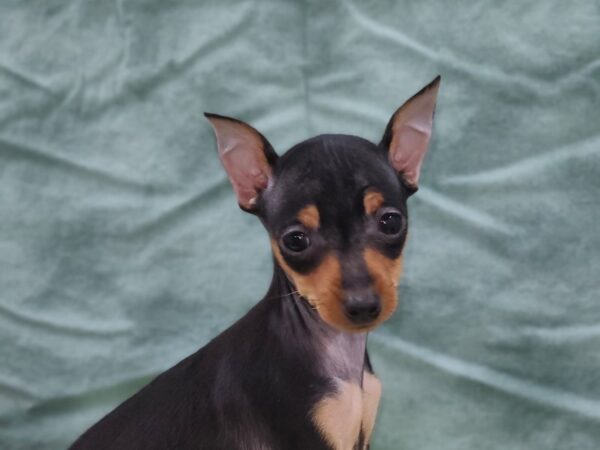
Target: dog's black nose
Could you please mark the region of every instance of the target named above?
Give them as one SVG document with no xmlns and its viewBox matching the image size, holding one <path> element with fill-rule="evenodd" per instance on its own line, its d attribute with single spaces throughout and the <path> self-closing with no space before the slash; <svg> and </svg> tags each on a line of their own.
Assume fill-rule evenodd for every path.
<svg viewBox="0 0 600 450">
<path fill-rule="evenodd" d="M 381 311 L 381 303 L 379 298 L 374 292 L 367 292 L 369 293 L 353 294 L 347 295 L 344 305 L 345 314 L 352 323 L 359 325 L 366 324 L 376 319 L 379 315 Z"/>
</svg>

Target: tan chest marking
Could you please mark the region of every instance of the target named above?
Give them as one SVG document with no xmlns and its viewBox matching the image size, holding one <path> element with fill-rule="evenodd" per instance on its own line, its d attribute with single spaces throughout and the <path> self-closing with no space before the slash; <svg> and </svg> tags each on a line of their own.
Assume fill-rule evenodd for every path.
<svg viewBox="0 0 600 450">
<path fill-rule="evenodd" d="M 363 404 L 362 425 L 362 429 L 365 439 L 365 443 L 369 443 L 371 434 L 373 430 L 376 418 L 377 412 L 382 390 L 382 386 L 380 380 L 374 375 L 365 371 L 363 375 Z"/>
<path fill-rule="evenodd" d="M 326 397 L 319 402 L 315 407 L 313 411 L 313 421 L 328 443 L 336 450 L 352 450 L 359 436 L 363 414 L 363 392 L 357 384 L 339 380 L 338 385 L 338 390 L 335 395 Z"/>
<path fill-rule="evenodd" d="M 352 450 L 357 442 L 361 429 L 365 438 L 365 450 L 374 426 L 381 393 L 381 384 L 377 377 L 365 371 L 363 378 L 363 390 L 356 384 L 344 381 L 338 381 L 338 389 L 336 393 L 321 400 L 315 407 L 312 414 L 314 422 L 326 440 L 336 450 Z"/>
</svg>

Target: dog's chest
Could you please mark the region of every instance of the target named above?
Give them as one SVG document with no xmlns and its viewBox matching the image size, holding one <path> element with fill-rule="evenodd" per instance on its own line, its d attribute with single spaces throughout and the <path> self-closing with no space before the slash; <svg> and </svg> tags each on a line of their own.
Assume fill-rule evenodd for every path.
<svg viewBox="0 0 600 450">
<path fill-rule="evenodd" d="M 381 382 L 372 374 L 365 372 L 362 387 L 358 383 L 336 379 L 336 391 L 320 400 L 313 410 L 313 421 L 332 448 L 336 450 L 351 450 L 355 449 L 362 450 L 366 449 L 375 421 L 381 390 Z M 359 449 L 359 440 L 364 442 Z"/>
<path fill-rule="evenodd" d="M 381 385 L 378 379 L 372 374 L 364 370 L 365 347 L 366 341 L 364 336 L 341 334 L 327 340 L 324 344 L 326 357 L 323 361 L 323 367 L 326 374 L 334 383 L 335 389 L 323 397 L 314 407 L 312 411 L 312 419 L 315 424 L 328 443 L 336 450 L 362 450 L 366 448 L 374 424 L 381 391 Z M 359 447 L 359 441 L 364 442 Z"/>
</svg>

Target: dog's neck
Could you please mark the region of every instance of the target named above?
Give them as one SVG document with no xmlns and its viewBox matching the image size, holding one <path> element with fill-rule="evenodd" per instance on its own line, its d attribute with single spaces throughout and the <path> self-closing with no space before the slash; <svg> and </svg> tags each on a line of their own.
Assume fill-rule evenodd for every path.
<svg viewBox="0 0 600 450">
<path fill-rule="evenodd" d="M 314 307 L 301 295 L 282 269 L 275 263 L 275 268 L 272 284 L 266 297 L 276 299 L 280 304 L 278 309 L 277 328 L 282 331 L 281 338 L 293 340 L 297 344 L 309 350 L 317 360 L 323 376 L 361 383 L 364 368 L 367 332 L 357 333 L 338 330 L 325 322 Z"/>
</svg>

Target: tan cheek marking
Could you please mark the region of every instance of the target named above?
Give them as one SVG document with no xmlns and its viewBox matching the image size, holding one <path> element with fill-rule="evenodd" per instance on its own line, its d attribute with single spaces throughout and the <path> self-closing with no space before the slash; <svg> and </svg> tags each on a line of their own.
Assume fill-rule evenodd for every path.
<svg viewBox="0 0 600 450">
<path fill-rule="evenodd" d="M 375 423 L 380 397 L 381 397 L 382 387 L 380 380 L 374 375 L 365 371 L 363 374 L 363 404 L 362 429 L 365 439 L 365 449 L 367 448 Z"/>
<path fill-rule="evenodd" d="M 364 209 L 366 214 L 371 215 L 375 213 L 384 203 L 384 199 L 381 193 L 377 191 L 372 190 L 368 190 L 365 194 L 363 200 Z"/>
<path fill-rule="evenodd" d="M 379 296 L 382 302 L 382 312 L 378 321 L 381 322 L 389 318 L 394 311 L 397 305 L 397 288 L 403 265 L 403 260 L 401 256 L 395 259 L 388 258 L 379 252 L 368 247 L 364 252 L 364 257 L 369 273 L 372 277 L 375 289 Z"/>
<path fill-rule="evenodd" d="M 296 272 L 286 263 L 276 242 L 271 239 L 271 245 L 276 259 L 280 265 L 293 282 L 300 294 L 308 300 L 317 310 L 322 318 L 328 323 L 336 328 L 345 329 L 352 329 L 352 324 L 350 324 L 344 314 L 342 304 L 343 302 L 341 280 L 341 272 L 340 263 L 337 257 L 330 253 L 324 257 L 320 265 L 308 274 L 301 274 Z"/>
<path fill-rule="evenodd" d="M 312 417 L 315 424 L 324 437 L 335 450 L 352 450 L 357 442 L 359 436 L 363 414 L 363 402 L 362 397 L 363 393 L 358 385 L 340 380 L 338 383 L 338 388 L 337 393 L 333 396 L 326 397 L 317 403 L 312 413 Z"/>
<path fill-rule="evenodd" d="M 315 230 L 319 228 L 320 222 L 320 216 L 318 210 L 315 205 L 308 205 L 299 211 L 296 217 L 303 225 L 309 229 Z"/>
</svg>

